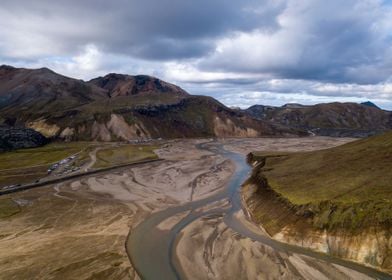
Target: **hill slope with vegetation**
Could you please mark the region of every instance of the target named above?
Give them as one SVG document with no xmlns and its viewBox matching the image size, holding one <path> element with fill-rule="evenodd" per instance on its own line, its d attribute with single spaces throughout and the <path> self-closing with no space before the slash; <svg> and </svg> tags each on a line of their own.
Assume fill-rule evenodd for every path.
<svg viewBox="0 0 392 280">
<path fill-rule="evenodd" d="M 244 198 L 253 219 L 258 223 L 262 224 L 271 235 L 280 240 L 304 246 L 386 269 L 392 270 L 392 255 L 389 250 L 391 246 L 392 211 L 392 132 L 364 139 L 330 149 L 313 152 L 309 152 L 286 154 L 251 153 L 248 158 L 255 166 L 252 176 L 244 190 Z"/>
</svg>

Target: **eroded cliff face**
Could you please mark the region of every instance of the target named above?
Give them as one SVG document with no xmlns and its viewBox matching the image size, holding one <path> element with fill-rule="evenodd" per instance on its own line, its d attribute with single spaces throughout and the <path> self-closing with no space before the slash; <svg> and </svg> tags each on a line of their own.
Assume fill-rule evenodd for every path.
<svg viewBox="0 0 392 280">
<path fill-rule="evenodd" d="M 106 125 L 111 134 L 123 140 L 133 139 L 142 137 L 143 138 L 150 137 L 150 135 L 143 125 L 142 123 L 129 124 L 124 120 L 123 116 L 115 114 L 111 114 L 111 118 L 109 122 L 108 121 Z"/>
<path fill-rule="evenodd" d="M 392 272 L 392 234 L 390 226 L 383 224 L 365 225 L 355 229 L 349 228 L 321 228 L 317 226 L 315 220 L 318 218 L 308 211 L 306 206 L 296 206 L 270 188 L 266 179 L 256 171 L 259 167 L 255 165 L 255 169 L 251 177 L 242 188 L 242 198 L 248 214 L 252 220 L 269 233 L 272 238 L 284 242 L 308 248 L 342 258 L 347 259 L 390 272 Z"/>
<path fill-rule="evenodd" d="M 61 127 L 55 124 L 51 124 L 48 120 L 41 119 L 27 123 L 26 126 L 36 131 L 49 138 L 55 138 L 69 141 L 74 140 L 88 140 L 107 141 L 126 140 L 144 138 L 149 138 L 151 136 L 147 129 L 144 127 L 142 123 L 136 123 L 130 124 L 125 120 L 123 116 L 116 114 L 111 114 L 109 120 L 95 120 L 92 122 L 73 126 L 72 122 L 69 122 L 66 127 Z"/>
<path fill-rule="evenodd" d="M 136 110 L 117 113 L 99 113 L 90 115 L 82 118 L 78 115 L 72 115 L 58 119 L 54 118 L 47 119 L 41 118 L 25 123 L 25 125 L 41 133 L 49 138 L 70 141 L 125 141 L 135 139 L 158 138 L 207 137 L 248 137 L 297 135 L 306 134 L 303 132 L 286 128 L 276 127 L 270 124 L 248 118 L 243 118 L 236 116 L 231 116 L 227 113 L 213 113 L 202 111 L 198 112 L 195 107 L 186 103 L 177 105 L 139 108 Z M 201 109 L 203 104 L 197 104 Z"/>
<path fill-rule="evenodd" d="M 241 127 L 237 126 L 234 122 L 229 119 L 224 120 L 217 116 L 214 119 L 214 130 L 215 136 L 220 137 L 255 137 L 259 136 L 259 134 L 255 129 L 247 127 Z"/>
<path fill-rule="evenodd" d="M 276 240 L 309 248 L 318 251 L 343 258 L 353 260 L 368 265 L 392 271 L 391 254 L 390 250 L 392 243 L 390 231 L 380 227 L 365 228 L 362 232 L 353 233 L 342 230 L 336 230 L 332 232 L 325 230 L 308 230 L 301 235 L 297 234 L 295 225 L 288 225 L 279 232 L 272 236 Z"/>
<path fill-rule="evenodd" d="M 110 120 L 105 123 L 99 123 L 96 121 L 92 124 L 91 135 L 92 139 L 101 141 L 122 140 L 127 140 L 141 138 L 146 138 L 151 136 L 145 128 L 144 128 L 142 124 L 128 124 L 121 115 L 111 114 Z"/>
</svg>

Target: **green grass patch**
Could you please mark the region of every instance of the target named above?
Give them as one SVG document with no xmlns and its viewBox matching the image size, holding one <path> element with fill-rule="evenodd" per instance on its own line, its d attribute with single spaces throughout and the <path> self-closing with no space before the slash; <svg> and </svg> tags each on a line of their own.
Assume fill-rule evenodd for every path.
<svg viewBox="0 0 392 280">
<path fill-rule="evenodd" d="M 0 186 L 31 182 L 46 175 L 47 168 L 52 164 L 71 155 L 78 153 L 86 149 L 91 144 L 88 142 L 72 142 L 70 143 L 52 143 L 42 147 L 37 148 L 25 149 L 1 153 L 0 154 Z"/>
<path fill-rule="evenodd" d="M 348 227 L 357 228 L 365 224 L 389 224 L 392 220 L 392 131 L 385 134 L 353 142 L 334 148 L 312 152 L 293 153 L 279 156 L 269 156 L 264 153 L 254 153 L 253 159 L 260 160 L 265 160 L 265 166 L 259 171 L 267 178 L 269 186 L 279 194 L 286 198 L 294 205 L 307 205 L 315 215 L 314 223 L 319 227 Z"/>
<path fill-rule="evenodd" d="M 150 159 L 158 159 L 157 155 L 152 151 L 159 147 L 155 145 L 135 145 L 128 144 L 115 147 L 105 148 L 97 152 L 97 160 L 93 168 L 104 168 L 112 166 L 124 164 Z"/>
<path fill-rule="evenodd" d="M 285 156 L 267 157 L 266 164 L 262 170 L 263 174 L 267 177 L 271 187 L 288 198 L 295 204 L 303 204 L 326 200 L 349 203 L 360 202 L 366 200 L 383 200 L 392 201 L 392 132 L 387 134 L 357 141 L 334 148 L 320 151 L 288 154 Z"/>
<path fill-rule="evenodd" d="M 68 143 L 52 143 L 42 147 L 37 148 L 25 149 L 2 153 L 0 153 L 0 171 L 3 170 L 13 168 L 23 168 L 35 166 L 40 165 L 45 165 L 53 163 L 66 157 L 79 152 L 88 146 L 90 144 L 87 142 L 72 142 Z"/>
</svg>

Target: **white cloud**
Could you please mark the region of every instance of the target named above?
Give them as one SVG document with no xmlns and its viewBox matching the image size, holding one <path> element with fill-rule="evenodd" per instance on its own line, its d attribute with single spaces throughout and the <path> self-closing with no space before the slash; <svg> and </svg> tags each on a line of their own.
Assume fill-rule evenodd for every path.
<svg viewBox="0 0 392 280">
<path fill-rule="evenodd" d="M 173 81 L 179 82 L 196 83 L 203 83 L 207 85 L 219 82 L 222 82 L 234 80 L 249 79 L 258 79 L 260 80 L 268 78 L 269 76 L 265 74 L 260 74 L 236 73 L 213 71 L 203 71 L 197 67 L 197 61 L 187 61 L 186 63 L 170 62 L 163 64 L 164 74 L 163 72 L 164 78 L 169 79 Z"/>
<path fill-rule="evenodd" d="M 72 77 L 84 79 L 90 79 L 95 76 L 99 74 L 106 74 L 104 69 L 106 67 L 103 53 L 93 44 L 87 44 L 77 55 L 70 57 L 63 57 L 61 56 L 45 58 L 32 63 L 28 65 L 29 67 L 36 68 L 40 67 L 42 64 L 46 66 L 61 74 L 66 75 Z"/>
<path fill-rule="evenodd" d="M 266 33 L 265 31 L 259 30 L 250 33 L 237 33 L 227 38 L 223 38 L 217 42 L 216 53 L 201 63 L 205 65 L 209 68 L 223 69 L 228 68 L 238 71 L 253 72 L 258 72 L 262 71 L 267 73 L 279 67 L 292 67 L 297 65 L 301 56 L 302 44 L 302 40 L 298 40 L 298 36 L 305 36 L 300 34 L 296 34 L 287 30 L 281 30 L 273 34 Z M 290 45 L 290 51 L 286 50 L 288 45 Z"/>
<path fill-rule="evenodd" d="M 100 65 L 101 60 L 102 58 L 102 54 L 95 45 L 91 44 L 86 46 L 84 52 L 81 54 L 73 58 L 74 63 L 73 63 L 71 67 L 75 67 L 85 71 L 93 71 L 97 70 Z"/>
</svg>

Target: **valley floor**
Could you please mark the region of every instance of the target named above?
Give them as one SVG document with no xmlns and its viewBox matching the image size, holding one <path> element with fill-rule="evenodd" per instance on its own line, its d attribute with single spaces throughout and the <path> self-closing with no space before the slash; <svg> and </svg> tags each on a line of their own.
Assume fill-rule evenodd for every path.
<svg viewBox="0 0 392 280">
<path fill-rule="evenodd" d="M 17 211 L 0 219 L 0 279 L 139 279 L 129 260 L 125 246 L 129 233 L 146 218 L 164 209 L 211 196 L 224 188 L 234 172 L 236 166 L 222 155 L 199 149 L 195 145 L 208 140 L 183 140 L 168 142 L 156 151 L 157 155 L 166 160 L 95 175 L 71 181 L 2 196 L 0 202 L 11 201 L 17 204 Z M 189 279 L 347 279 L 370 279 L 365 275 L 336 264 L 295 253 L 284 252 L 239 234 L 225 224 L 223 216 L 211 214 L 197 219 L 185 227 L 176 238 L 175 255 L 176 262 L 181 268 L 183 276 Z M 312 137 L 294 139 L 228 139 L 220 141 L 226 149 L 244 154 L 252 150 L 281 151 L 315 150 L 340 145 L 353 139 Z M 158 225 L 162 231 L 169 230 L 190 213 L 186 212 L 169 219 Z M 262 231 L 248 221 L 240 210 L 236 215 L 253 231 L 262 236 Z M 223 200 L 207 207 L 212 209 L 228 207 L 229 201 Z"/>
</svg>

